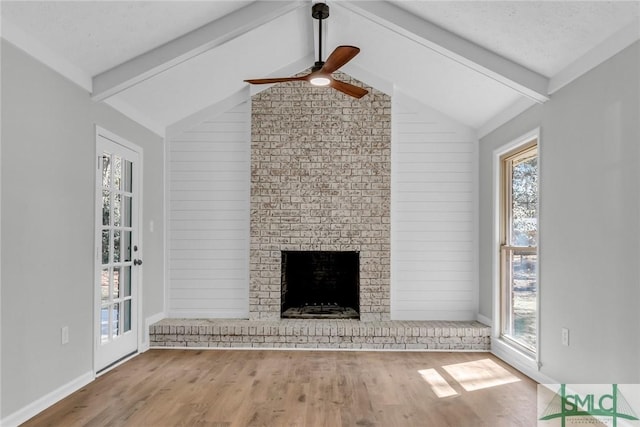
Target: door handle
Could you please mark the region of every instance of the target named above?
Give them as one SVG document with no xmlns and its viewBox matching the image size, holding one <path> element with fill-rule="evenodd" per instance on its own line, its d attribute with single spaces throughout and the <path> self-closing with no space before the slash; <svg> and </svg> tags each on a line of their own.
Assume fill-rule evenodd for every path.
<svg viewBox="0 0 640 427">
<path fill-rule="evenodd" d="M 134 259 L 133 262 L 134 265 L 142 265 L 143 261 L 140 259 Z"/>
</svg>

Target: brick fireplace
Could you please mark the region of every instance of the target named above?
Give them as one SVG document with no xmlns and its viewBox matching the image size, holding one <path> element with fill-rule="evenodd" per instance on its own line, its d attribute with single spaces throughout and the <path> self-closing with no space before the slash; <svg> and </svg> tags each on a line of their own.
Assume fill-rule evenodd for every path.
<svg viewBox="0 0 640 427">
<path fill-rule="evenodd" d="M 249 319 L 204 318 L 200 319 L 167 318 L 149 326 L 150 347 L 233 348 L 271 348 L 429 350 L 490 350 L 491 328 L 475 321 L 438 321 L 390 320 L 390 191 L 391 103 L 389 97 L 370 88 L 371 93 L 360 100 L 354 100 L 328 88 L 314 88 L 298 83 L 275 85 L 252 98 L 252 114 Z M 280 318 L 282 306 L 282 271 L 283 253 L 318 252 L 358 254 L 358 318 Z M 359 85 L 344 74 L 337 77 Z M 329 284 L 342 281 L 330 277 Z"/>
<path fill-rule="evenodd" d="M 281 317 L 281 272 L 283 251 L 342 251 L 359 253 L 359 313 L 361 321 L 390 320 L 390 197 L 391 97 L 369 87 L 370 93 L 358 101 L 329 88 L 314 88 L 294 82 L 273 86 L 252 98 L 251 197 L 251 233 L 249 311 L 251 320 L 275 320 Z M 336 78 L 367 87 L 339 72 Z"/>
</svg>

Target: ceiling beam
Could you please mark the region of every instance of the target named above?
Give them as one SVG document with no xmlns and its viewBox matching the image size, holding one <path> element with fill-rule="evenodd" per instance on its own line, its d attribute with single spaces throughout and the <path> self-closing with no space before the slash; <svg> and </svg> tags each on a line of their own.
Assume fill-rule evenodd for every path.
<svg viewBox="0 0 640 427">
<path fill-rule="evenodd" d="M 549 79 L 523 66 L 505 58 L 489 50 L 385 1 L 340 1 L 332 4 L 346 9 L 401 35 L 469 68 L 501 83 L 529 98 L 539 103 L 543 103 L 549 99 L 548 95 Z"/>
<path fill-rule="evenodd" d="M 299 7 L 308 6 L 307 2 L 299 0 L 291 1 L 256 1 L 242 8 L 173 40 L 93 77 L 93 87 L 92 100 L 101 101 L 192 58 L 221 45 Z"/>
</svg>

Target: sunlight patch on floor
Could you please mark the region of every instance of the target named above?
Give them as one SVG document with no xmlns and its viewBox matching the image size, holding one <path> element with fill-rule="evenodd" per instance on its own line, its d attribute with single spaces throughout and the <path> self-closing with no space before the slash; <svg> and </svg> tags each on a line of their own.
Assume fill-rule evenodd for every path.
<svg viewBox="0 0 640 427">
<path fill-rule="evenodd" d="M 489 358 L 480 360 L 444 366 L 442 367 L 467 391 L 471 391 L 483 389 L 520 381 L 521 380 Z"/>
<path fill-rule="evenodd" d="M 435 369 L 431 368 L 418 371 L 425 381 L 430 385 L 432 390 L 439 398 L 443 398 L 452 396 L 458 394 L 449 384 Z"/>
</svg>

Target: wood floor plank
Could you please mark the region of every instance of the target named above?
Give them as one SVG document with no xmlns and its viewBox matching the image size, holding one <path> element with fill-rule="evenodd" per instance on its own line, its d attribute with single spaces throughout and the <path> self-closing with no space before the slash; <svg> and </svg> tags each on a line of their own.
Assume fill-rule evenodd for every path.
<svg viewBox="0 0 640 427">
<path fill-rule="evenodd" d="M 495 427 L 534 426 L 536 422 L 536 383 L 488 353 L 281 351 L 258 350 L 173 350 L 149 350 L 103 375 L 90 384 L 28 421 L 24 426 L 134 426 L 280 427 L 349 426 L 364 427 L 423 426 L 446 427 Z"/>
</svg>

